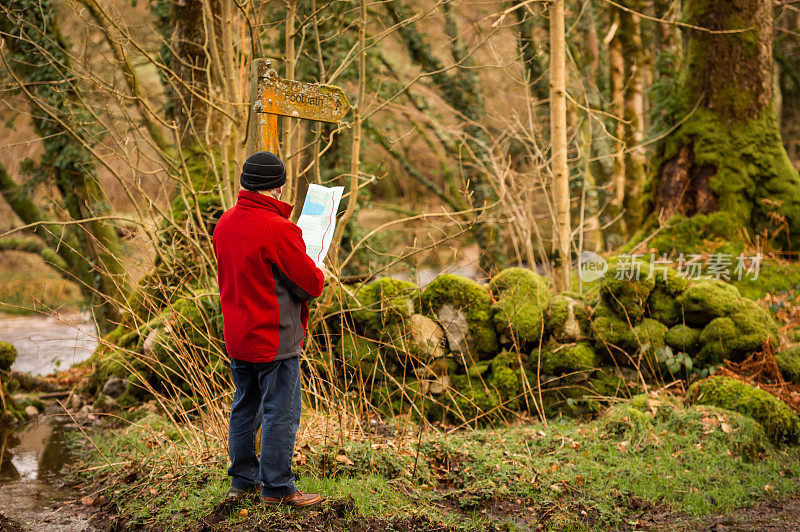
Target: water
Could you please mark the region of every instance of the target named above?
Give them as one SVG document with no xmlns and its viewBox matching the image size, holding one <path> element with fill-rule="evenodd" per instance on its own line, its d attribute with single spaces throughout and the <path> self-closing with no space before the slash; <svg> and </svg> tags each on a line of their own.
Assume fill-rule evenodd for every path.
<svg viewBox="0 0 800 532">
<path fill-rule="evenodd" d="M 38 315 L 23 316 L 0 314 L 0 341 L 12 343 L 18 351 L 18 357 L 11 369 L 22 372 L 28 372 L 35 375 L 47 375 L 59 369 L 65 369 L 88 358 L 98 344 L 97 333 L 87 315 L 66 315 L 56 318 Z"/>
<path fill-rule="evenodd" d="M 0 514 L 12 519 L 31 530 L 49 532 L 96 530 L 80 510 L 80 504 L 71 504 L 79 497 L 77 493 L 64 487 L 61 481 L 66 466 L 73 462 L 75 458 L 68 443 L 68 430 L 62 421 L 51 416 L 42 417 L 40 421 L 34 421 L 13 430 L 0 430 Z M 88 358 L 98 344 L 94 326 L 85 315 L 61 316 L 57 319 L 44 316 L 21 316 L 0 314 L 0 341 L 12 343 L 17 349 L 18 357 L 12 369 L 37 375 L 47 375 L 59 369 L 65 369 Z"/>
</svg>

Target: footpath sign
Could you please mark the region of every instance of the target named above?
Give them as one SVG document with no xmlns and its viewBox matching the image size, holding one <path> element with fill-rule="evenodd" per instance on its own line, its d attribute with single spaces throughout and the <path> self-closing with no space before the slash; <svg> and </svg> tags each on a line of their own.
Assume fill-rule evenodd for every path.
<svg viewBox="0 0 800 532">
<path fill-rule="evenodd" d="M 251 68 L 256 83 L 253 110 L 258 127 L 256 133 L 260 138 L 250 153 L 264 149 L 277 154 L 278 142 L 277 116 L 284 116 L 299 119 L 333 123 L 341 121 L 351 109 L 350 105 L 342 89 L 337 86 L 303 82 L 280 78 L 273 67 L 271 59 L 255 59 Z"/>
</svg>

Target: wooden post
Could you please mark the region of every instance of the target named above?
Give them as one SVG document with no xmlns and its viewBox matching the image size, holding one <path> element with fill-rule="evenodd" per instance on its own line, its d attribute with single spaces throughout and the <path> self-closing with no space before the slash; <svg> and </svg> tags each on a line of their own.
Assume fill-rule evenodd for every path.
<svg viewBox="0 0 800 532">
<path fill-rule="evenodd" d="M 278 124 L 277 115 L 267 112 L 275 106 L 274 83 L 268 83 L 270 79 L 277 78 L 277 73 L 274 68 L 272 59 L 257 58 L 251 62 L 251 100 L 253 104 L 250 110 L 250 115 L 246 155 L 250 155 L 256 152 L 265 150 L 277 154 L 278 148 Z"/>
</svg>

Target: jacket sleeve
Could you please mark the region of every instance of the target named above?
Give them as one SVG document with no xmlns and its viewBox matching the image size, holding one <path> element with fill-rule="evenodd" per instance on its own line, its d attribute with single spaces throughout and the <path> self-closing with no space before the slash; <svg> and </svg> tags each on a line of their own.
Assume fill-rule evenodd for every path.
<svg viewBox="0 0 800 532">
<path fill-rule="evenodd" d="M 270 228 L 275 230 L 272 240 L 274 244 L 274 257 L 275 263 L 289 289 L 295 297 L 302 301 L 307 301 L 320 296 L 322 292 L 324 283 L 324 274 L 315 264 L 313 260 L 307 255 L 301 229 L 293 223 L 287 222 Z"/>
</svg>

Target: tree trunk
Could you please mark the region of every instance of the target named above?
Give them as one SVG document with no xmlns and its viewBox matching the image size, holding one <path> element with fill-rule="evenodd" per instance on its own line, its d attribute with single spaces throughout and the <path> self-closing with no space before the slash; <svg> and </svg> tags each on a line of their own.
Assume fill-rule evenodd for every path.
<svg viewBox="0 0 800 532">
<path fill-rule="evenodd" d="M 673 115 L 683 123 L 659 146 L 659 169 L 650 185 L 649 211 L 665 220 L 675 214 L 687 216 L 712 213 L 772 239 L 784 230 L 800 226 L 800 177 L 791 164 L 783 147 L 772 101 L 772 63 L 773 19 L 772 2 L 768 0 L 728 0 L 713 2 L 702 0 L 686 0 L 684 12 L 688 23 L 711 31 L 688 30 L 686 66 L 688 70 Z M 785 232 L 775 244 L 797 248 L 800 238 Z"/>
<path fill-rule="evenodd" d="M 554 240 L 557 251 L 556 257 L 557 271 L 555 278 L 557 288 L 568 291 L 571 285 L 570 258 L 571 228 L 570 213 L 569 174 L 567 163 L 567 120 L 566 97 L 566 51 L 564 15 L 564 0 L 555 0 L 551 6 L 550 19 L 550 48 L 551 52 L 550 71 L 551 94 L 550 101 L 551 145 L 552 159 L 551 166 L 553 182 L 552 189 L 556 218 Z"/>
</svg>

